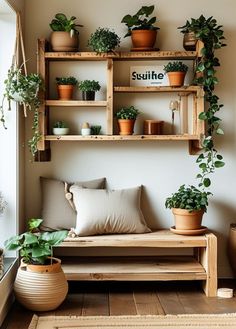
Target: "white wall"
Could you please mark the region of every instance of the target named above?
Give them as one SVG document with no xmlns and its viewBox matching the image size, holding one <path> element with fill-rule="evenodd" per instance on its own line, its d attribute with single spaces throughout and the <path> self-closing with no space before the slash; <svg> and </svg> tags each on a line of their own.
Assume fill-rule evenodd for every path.
<svg viewBox="0 0 236 329">
<path fill-rule="evenodd" d="M 156 4 L 156 14 L 159 20 L 160 31 L 158 35 L 158 47 L 162 50 L 182 50 L 182 36 L 177 28 L 185 23 L 186 19 L 197 17 L 201 14 L 208 16 L 213 15 L 224 28 L 228 47 L 217 52 L 222 64 L 217 75 L 221 81 L 216 91 L 220 97 L 224 107 L 220 115 L 223 120 L 223 127 L 226 133 L 224 137 L 220 138 L 217 146 L 224 156 L 226 164 L 225 168 L 221 169 L 214 175 L 212 190 L 213 194 L 208 211 L 204 218 L 204 224 L 214 231 L 219 239 L 219 273 L 223 278 L 231 275 L 226 254 L 226 245 L 229 223 L 236 220 L 235 193 L 234 195 L 236 160 L 235 154 L 236 134 L 236 105 L 235 92 L 236 88 L 235 61 L 236 42 L 235 35 L 236 25 L 235 16 L 236 4 L 235 0 L 216 1 L 212 0 L 205 1 L 171 0 L 148 1 L 142 0 L 119 1 L 115 0 L 58 0 L 25 0 L 25 13 L 27 57 L 31 59 L 29 66 L 31 70 L 35 70 L 36 64 L 36 40 L 40 37 L 49 37 L 50 31 L 48 24 L 57 12 L 63 12 L 68 15 L 76 15 L 80 23 L 85 27 L 81 28 L 80 38 L 81 50 L 86 50 L 87 41 L 90 34 L 99 26 L 112 28 L 121 36 L 125 35 L 126 29 L 120 22 L 123 16 L 128 13 L 134 13 L 143 5 Z M 155 142 L 143 143 L 139 142 L 109 143 L 76 143 L 68 142 L 66 143 L 52 143 L 52 161 L 48 163 L 29 163 L 29 153 L 26 153 L 25 169 L 26 181 L 26 219 L 40 215 L 40 199 L 39 176 L 51 176 L 71 181 L 106 176 L 109 188 L 122 188 L 143 184 L 145 188 L 143 201 L 144 211 L 149 225 L 153 227 L 168 227 L 173 225 L 172 215 L 164 206 L 165 199 L 183 183 L 192 184 L 197 184 L 194 178 L 198 171 L 195 162 L 196 156 L 189 156 L 187 142 Z M 139 104 L 140 108 L 143 112 L 156 108 L 160 116 L 168 110 L 165 99 L 158 102 L 151 96 L 152 102 L 147 105 L 148 99 L 141 95 L 139 102 L 137 96 L 131 96 L 118 100 L 118 104 L 122 102 Z M 96 70 L 80 66 L 72 69 L 81 79 L 87 74 L 104 82 L 104 77 Z M 64 109 L 78 121 L 74 129 L 83 121 L 87 113 L 79 114 L 74 110 Z M 122 39 L 121 49 L 130 49 L 130 39 Z M 53 69 L 53 74 L 61 74 L 65 68 L 59 66 Z M 67 115 L 60 111 L 54 115 L 63 117 Z M 29 136 L 30 126 L 29 122 L 26 136 Z M 93 116 L 88 118 L 93 121 Z"/>
</svg>

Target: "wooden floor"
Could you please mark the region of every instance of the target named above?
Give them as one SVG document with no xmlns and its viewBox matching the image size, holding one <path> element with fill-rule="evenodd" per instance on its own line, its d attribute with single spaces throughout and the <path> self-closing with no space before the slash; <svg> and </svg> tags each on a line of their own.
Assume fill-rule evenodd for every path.
<svg viewBox="0 0 236 329">
<path fill-rule="evenodd" d="M 44 312 L 43 315 L 73 315 L 82 316 L 137 315 L 145 315 L 149 314 L 154 315 L 162 314 L 225 313 L 231 313 L 236 312 L 236 296 L 230 299 L 214 298 L 207 298 L 202 291 L 200 285 L 196 282 L 115 282 L 79 282 L 72 282 L 70 285 L 70 293 L 60 308 L 52 312 Z M 34 312 L 26 310 L 16 303 L 15 303 L 10 313 L 3 326 L 4 329 L 27 329 Z M 235 288 L 235 283 L 231 281 L 220 282 L 220 286 Z"/>
</svg>

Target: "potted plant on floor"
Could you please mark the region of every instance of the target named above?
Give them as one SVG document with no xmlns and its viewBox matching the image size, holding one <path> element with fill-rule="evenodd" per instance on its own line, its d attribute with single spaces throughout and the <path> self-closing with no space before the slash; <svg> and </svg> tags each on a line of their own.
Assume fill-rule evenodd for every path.
<svg viewBox="0 0 236 329">
<path fill-rule="evenodd" d="M 87 101 L 88 100 L 95 100 L 95 92 L 100 90 L 101 88 L 101 87 L 98 81 L 92 80 L 85 80 L 79 83 L 79 88 L 82 92 L 82 96 L 83 100 Z"/>
<path fill-rule="evenodd" d="M 119 47 L 120 43 L 120 39 L 118 35 L 114 32 L 107 28 L 100 28 L 100 27 L 93 33 L 92 33 L 90 37 L 88 42 L 88 46 L 94 51 L 98 53 L 110 52 L 115 50 L 115 48 Z"/>
<path fill-rule="evenodd" d="M 196 230 L 196 234 L 201 233 L 205 228 L 201 226 L 202 220 L 202 216 L 207 210 L 208 202 L 208 198 L 212 193 L 204 191 L 199 190 L 194 186 L 188 186 L 182 185 L 176 193 L 172 194 L 172 196 L 167 198 L 165 204 L 166 208 L 171 208 L 175 218 L 175 226 L 171 228 L 175 233 L 186 234 L 192 233 L 193 235 Z"/>
<path fill-rule="evenodd" d="M 135 121 L 137 117 L 140 113 L 140 111 L 133 106 L 129 106 L 131 107 L 122 107 L 117 113 L 116 111 L 116 116 L 118 120 L 119 130 L 120 130 L 119 133 L 121 135 L 132 135 L 133 133 L 135 122 Z"/>
<path fill-rule="evenodd" d="M 17 273 L 17 276 L 14 285 L 14 290 L 17 300 L 27 308 L 36 311 L 46 311 L 55 309 L 62 303 L 66 296 L 68 291 L 68 285 L 64 273 L 61 268 L 61 260 L 52 257 L 53 247 L 61 243 L 66 237 L 68 233 L 67 231 L 44 232 L 43 233 L 38 230 L 43 221 L 42 219 L 31 219 L 28 223 L 28 231 L 22 234 L 12 237 L 5 242 L 6 249 L 11 250 L 19 250 L 22 261 Z"/>
<path fill-rule="evenodd" d="M 58 96 L 59 100 L 70 100 L 73 98 L 73 94 L 74 88 L 78 83 L 77 79 L 75 77 L 71 76 L 69 77 L 56 77 L 56 82 L 57 86 Z"/>
<path fill-rule="evenodd" d="M 164 67 L 164 72 L 169 75 L 168 76 L 170 86 L 175 87 L 179 87 L 183 85 L 184 83 L 185 76 L 188 70 L 188 66 L 180 61 L 176 61 L 174 62 L 170 62 L 166 65 Z"/>
<path fill-rule="evenodd" d="M 128 31 L 125 37 L 131 36 L 132 41 L 133 45 L 133 50 L 138 50 L 142 51 L 149 50 L 153 50 L 154 45 L 155 45 L 158 27 L 154 25 L 156 22 L 156 17 L 148 18 L 153 13 L 154 9 L 154 5 L 151 6 L 144 6 L 134 15 L 125 15 L 121 22 L 127 25 Z"/>
<path fill-rule="evenodd" d="M 69 128 L 66 122 L 62 121 L 58 121 L 53 124 L 53 134 L 56 135 L 67 135 L 69 132 Z"/>
<path fill-rule="evenodd" d="M 78 51 L 79 43 L 79 32 L 76 27 L 82 27 L 82 25 L 78 24 L 75 23 L 76 18 L 77 17 L 73 16 L 68 19 L 65 14 L 61 13 L 56 13 L 55 18 L 51 21 L 50 26 L 53 32 L 52 31 L 51 38 L 51 43 L 53 51 Z"/>
</svg>

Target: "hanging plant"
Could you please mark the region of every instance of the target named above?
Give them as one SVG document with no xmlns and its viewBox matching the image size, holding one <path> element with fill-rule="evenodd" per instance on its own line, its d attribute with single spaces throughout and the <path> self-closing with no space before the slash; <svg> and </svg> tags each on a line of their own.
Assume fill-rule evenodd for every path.
<svg viewBox="0 0 236 329">
<path fill-rule="evenodd" d="M 223 135 L 224 133 L 220 125 L 221 119 L 217 116 L 217 112 L 224 106 L 219 103 L 219 98 L 215 93 L 215 86 L 218 82 L 218 78 L 216 76 L 216 67 L 220 66 L 219 60 L 215 55 L 215 51 L 225 46 L 224 39 L 224 32 L 222 29 L 222 25 L 218 25 L 216 20 L 212 17 L 206 18 L 202 15 L 197 19 L 190 18 L 192 19 L 183 26 L 179 28 L 183 31 L 194 32 L 197 39 L 202 41 L 204 45 L 201 51 L 201 55 L 196 66 L 196 76 L 195 81 L 197 85 L 203 86 L 207 107 L 205 112 L 200 113 L 199 118 L 200 120 L 204 120 L 206 124 L 206 134 L 202 142 L 203 152 L 198 157 L 196 161 L 201 172 L 196 176 L 200 180 L 199 187 L 204 187 L 208 188 L 211 184 L 210 175 L 215 172 L 215 169 L 225 166 L 222 155 L 220 155 L 216 149 L 214 139 L 215 135 Z"/>
<path fill-rule="evenodd" d="M 8 103 L 8 110 L 11 110 L 11 101 L 17 102 L 23 106 L 25 118 L 27 115 L 27 109 L 34 112 L 33 124 L 32 128 L 33 132 L 33 136 L 28 142 L 29 147 L 33 157 L 37 151 L 37 144 L 41 137 L 39 130 L 39 109 L 40 103 L 38 95 L 39 91 L 42 86 L 42 80 L 38 74 L 23 75 L 21 68 L 22 67 L 18 68 L 12 65 L 8 72 L 7 78 L 4 82 L 5 87 L 5 91 L 3 97 L 2 104 L 0 107 L 0 120 L 3 125 L 5 129 L 7 129 L 5 119 L 4 104 L 6 99 Z"/>
</svg>

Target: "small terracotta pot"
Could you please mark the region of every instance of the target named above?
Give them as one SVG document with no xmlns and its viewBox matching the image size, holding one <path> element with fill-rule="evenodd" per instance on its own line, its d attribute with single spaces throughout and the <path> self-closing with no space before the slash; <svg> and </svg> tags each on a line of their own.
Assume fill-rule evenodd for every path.
<svg viewBox="0 0 236 329">
<path fill-rule="evenodd" d="M 201 210 L 189 212 L 189 211 L 185 209 L 173 208 L 172 209 L 172 213 L 174 214 L 175 220 L 175 228 L 178 230 L 191 230 L 200 229 L 201 227 L 202 219 L 204 212 L 204 210 Z"/>
<path fill-rule="evenodd" d="M 132 30 L 131 33 L 131 37 L 133 45 L 133 48 L 137 48 L 149 50 L 149 49 L 152 50 L 154 46 L 156 41 L 157 31 L 155 30 Z"/>
<path fill-rule="evenodd" d="M 53 51 L 64 51 L 66 52 L 75 51 L 73 52 L 78 51 L 79 43 L 78 34 L 76 33 L 74 33 L 71 37 L 70 32 L 59 31 L 55 31 L 51 33 L 51 44 Z"/>
<path fill-rule="evenodd" d="M 133 133 L 134 128 L 135 120 L 122 119 L 119 119 L 118 122 L 120 131 L 119 134 L 122 135 L 132 135 Z"/>
<path fill-rule="evenodd" d="M 184 85 L 184 81 L 186 73 L 187 72 L 168 72 L 168 75 L 170 86 L 175 87 L 179 87 L 183 85 Z"/>
<path fill-rule="evenodd" d="M 73 94 L 74 86 L 72 85 L 59 85 L 57 86 L 58 96 L 59 100 L 71 100 L 73 98 Z"/>
</svg>

